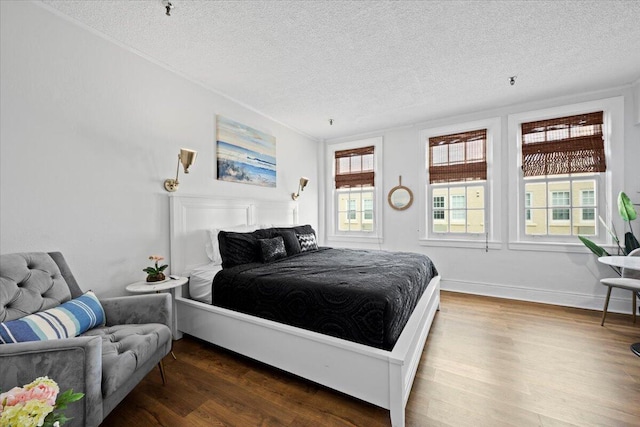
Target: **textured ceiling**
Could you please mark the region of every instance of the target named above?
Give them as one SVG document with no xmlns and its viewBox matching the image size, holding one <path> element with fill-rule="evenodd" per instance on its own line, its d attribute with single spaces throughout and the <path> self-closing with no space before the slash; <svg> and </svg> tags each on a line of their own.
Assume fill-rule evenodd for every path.
<svg viewBox="0 0 640 427">
<path fill-rule="evenodd" d="M 640 77 L 640 1 L 210 1 L 176 0 L 170 17 L 165 16 L 161 0 L 137 1 L 44 1 L 47 5 L 203 85 L 315 139 L 339 137 L 502 106 L 632 83 Z M 508 79 L 517 74 L 516 84 L 510 87 Z"/>
</svg>

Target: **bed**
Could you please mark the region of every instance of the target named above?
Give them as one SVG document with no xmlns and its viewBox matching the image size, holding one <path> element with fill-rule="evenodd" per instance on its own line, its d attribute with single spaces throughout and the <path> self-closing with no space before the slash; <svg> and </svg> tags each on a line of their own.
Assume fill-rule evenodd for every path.
<svg viewBox="0 0 640 427">
<path fill-rule="evenodd" d="M 174 332 L 177 339 L 185 333 L 355 397 L 389 410 L 392 426 L 404 426 L 405 420 L 404 410 L 430 327 L 439 305 L 440 277 L 436 275 L 431 278 L 397 339 L 391 349 L 379 348 L 213 305 L 189 298 L 187 289 L 175 298 L 175 319 Z M 298 224 L 297 206 L 296 202 L 271 202 L 251 200 L 222 200 L 205 197 L 170 195 L 170 220 L 171 266 L 173 274 L 192 275 L 195 281 L 206 281 L 207 274 L 217 274 L 219 267 L 203 267 L 209 260 L 203 249 L 208 239 L 206 230 L 242 224 Z"/>
</svg>

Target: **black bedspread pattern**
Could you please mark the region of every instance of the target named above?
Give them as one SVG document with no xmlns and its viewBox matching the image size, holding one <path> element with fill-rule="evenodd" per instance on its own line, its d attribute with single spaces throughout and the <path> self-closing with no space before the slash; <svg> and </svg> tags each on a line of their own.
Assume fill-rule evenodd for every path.
<svg viewBox="0 0 640 427">
<path fill-rule="evenodd" d="M 213 301 L 215 305 L 386 350 L 392 349 L 429 282 L 438 273 L 430 259 L 424 255 L 412 253 L 325 248 L 299 254 L 267 264 L 251 263 L 224 269 L 217 274 L 213 286 Z"/>
</svg>

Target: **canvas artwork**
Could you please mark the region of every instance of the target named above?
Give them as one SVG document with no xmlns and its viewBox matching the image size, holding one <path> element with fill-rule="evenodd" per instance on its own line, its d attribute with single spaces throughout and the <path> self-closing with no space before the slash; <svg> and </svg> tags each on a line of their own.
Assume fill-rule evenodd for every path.
<svg viewBox="0 0 640 427">
<path fill-rule="evenodd" d="M 217 176 L 219 180 L 257 185 L 268 187 L 276 187 L 276 141 L 275 137 L 221 116 L 217 116 Z"/>
</svg>

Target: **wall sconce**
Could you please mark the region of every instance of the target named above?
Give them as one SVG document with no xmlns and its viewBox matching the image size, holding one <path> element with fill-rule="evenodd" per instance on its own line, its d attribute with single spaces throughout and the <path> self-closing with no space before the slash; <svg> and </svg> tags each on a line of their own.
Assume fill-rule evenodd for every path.
<svg viewBox="0 0 640 427">
<path fill-rule="evenodd" d="M 166 191 L 170 192 L 174 192 L 178 190 L 179 183 L 178 178 L 179 171 L 181 162 L 184 169 L 185 174 L 189 173 L 188 168 L 193 164 L 195 160 L 197 155 L 197 151 L 186 149 L 180 149 L 180 152 L 178 156 L 178 161 L 176 175 L 176 179 L 166 179 L 164 182 L 164 187 Z"/>
<path fill-rule="evenodd" d="M 297 193 L 292 193 L 291 196 L 294 201 L 298 199 L 301 193 L 309 182 L 309 179 L 305 177 L 301 177 L 299 183 L 299 187 Z"/>
</svg>

